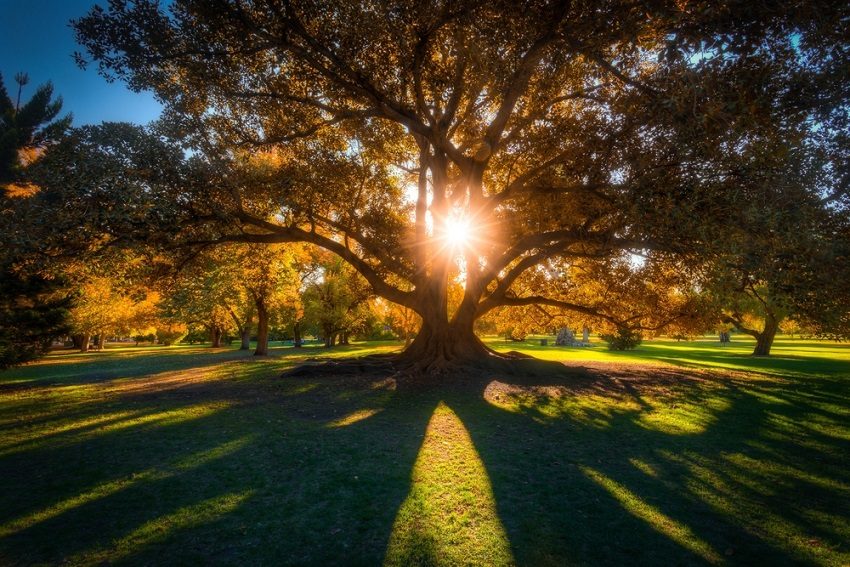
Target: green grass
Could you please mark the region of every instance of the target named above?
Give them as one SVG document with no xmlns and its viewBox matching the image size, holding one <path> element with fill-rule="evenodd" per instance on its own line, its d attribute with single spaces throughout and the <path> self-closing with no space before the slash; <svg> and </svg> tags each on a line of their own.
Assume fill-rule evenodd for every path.
<svg viewBox="0 0 850 567">
<path fill-rule="evenodd" d="M 322 349 L 274 348 L 271 357 L 259 359 L 233 349 L 130 347 L 85 354 L 55 354 L 38 363 L 0 374 L 0 564 L 382 564 L 582 565 L 611 564 L 849 564 L 850 550 L 850 347 L 833 343 L 780 339 L 770 360 L 747 357 L 752 345 L 737 337 L 735 344 L 722 348 L 714 342 L 649 341 L 631 353 L 491 341 L 492 346 L 570 362 L 577 367 L 575 378 L 533 381 L 494 376 L 485 388 L 466 386 L 426 390 L 406 389 L 392 380 L 369 377 L 280 378 L 281 372 L 304 358 L 329 355 Z M 332 357 L 390 351 L 398 345 L 374 343 L 332 350 Z"/>
<path fill-rule="evenodd" d="M 753 338 L 745 335 L 736 335 L 728 346 L 721 346 L 717 337 L 702 337 L 693 341 L 678 341 L 667 339 L 658 339 L 647 341 L 633 351 L 609 351 L 604 342 L 593 338 L 591 347 L 553 347 L 554 337 L 533 337 L 521 342 L 507 342 L 501 338 L 490 337 L 485 341 L 492 347 L 500 351 L 516 350 L 549 360 L 570 361 L 630 362 L 641 363 L 664 363 L 693 368 L 713 368 L 746 371 L 755 371 L 779 376 L 850 375 L 850 344 L 819 340 L 784 337 L 777 337 L 770 357 L 751 357 L 755 342 Z M 539 338 L 547 338 L 549 345 L 544 347 L 539 345 Z"/>
</svg>

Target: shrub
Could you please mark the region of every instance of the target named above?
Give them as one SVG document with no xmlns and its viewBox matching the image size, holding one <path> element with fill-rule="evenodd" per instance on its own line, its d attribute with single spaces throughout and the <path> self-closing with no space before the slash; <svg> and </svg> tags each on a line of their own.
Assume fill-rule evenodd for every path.
<svg viewBox="0 0 850 567">
<path fill-rule="evenodd" d="M 172 327 L 157 328 L 156 336 L 158 343 L 165 346 L 169 346 L 178 342 L 188 333 L 185 327 L 177 326 Z"/>
<path fill-rule="evenodd" d="M 607 343 L 609 350 L 616 350 L 621 351 L 634 349 L 643 342 L 641 333 L 632 329 L 624 328 L 619 328 L 615 334 L 603 334 L 599 336 Z"/>
</svg>

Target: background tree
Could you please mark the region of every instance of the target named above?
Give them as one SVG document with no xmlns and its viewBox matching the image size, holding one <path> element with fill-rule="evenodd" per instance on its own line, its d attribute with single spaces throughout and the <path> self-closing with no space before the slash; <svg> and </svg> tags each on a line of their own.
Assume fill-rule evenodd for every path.
<svg viewBox="0 0 850 567">
<path fill-rule="evenodd" d="M 252 245 L 244 247 L 242 254 L 238 256 L 236 261 L 241 265 L 244 276 L 242 283 L 253 301 L 257 316 L 257 345 L 254 355 L 268 355 L 270 326 L 280 321 L 285 313 L 297 311 L 300 303 L 299 289 L 300 279 L 297 272 L 298 256 L 304 252 L 291 245 L 264 246 Z"/>
<path fill-rule="evenodd" d="M 331 347 L 337 344 L 348 345 L 350 336 L 365 329 L 370 312 L 369 300 L 373 297 L 372 292 L 366 281 L 352 268 L 339 259 L 325 254 L 320 254 L 316 261 L 320 269 L 315 271 L 313 281 L 308 284 L 303 293 L 305 319 L 317 328 L 327 347 Z"/>
<path fill-rule="evenodd" d="M 162 300 L 159 306 L 164 320 L 188 326 L 190 331 L 194 327 L 199 326 L 206 330 L 212 348 L 221 348 L 223 339 L 236 329 L 232 299 L 237 296 L 239 290 L 234 284 L 233 275 L 228 269 L 228 265 L 218 265 L 210 258 L 203 258 L 191 265 L 185 267 L 172 277 L 162 291 Z"/>
<path fill-rule="evenodd" d="M 407 347 L 416 335 L 421 325 L 421 319 L 412 309 L 396 304 L 384 301 L 378 298 L 375 308 L 381 315 L 381 321 L 387 325 L 397 337 L 404 340 L 404 346 Z"/>
<path fill-rule="evenodd" d="M 839 322 L 842 317 L 847 322 L 848 300 L 824 301 L 816 307 L 811 300 L 814 296 L 824 300 L 829 296 L 845 299 L 850 293 L 847 278 L 849 262 L 847 234 L 841 227 L 847 209 L 833 198 L 842 193 L 843 178 L 836 174 L 840 166 L 823 146 L 824 142 L 819 132 L 810 132 L 805 124 L 792 124 L 764 133 L 745 150 L 737 153 L 739 185 L 732 199 L 736 204 L 729 217 L 733 222 L 705 248 L 715 254 L 706 265 L 707 276 L 702 284 L 715 297 L 722 321 L 757 339 L 753 355 L 767 356 L 782 322 L 789 316 L 813 326 L 832 324 L 835 336 L 850 336 L 850 327 Z"/>
<path fill-rule="evenodd" d="M 26 169 L 48 145 L 61 138 L 71 125 L 72 118 L 70 114 L 58 119 L 62 104 L 61 96 L 53 100 L 53 88 L 50 82 L 40 86 L 29 100 L 21 104 L 23 89 L 29 82 L 28 75 L 21 73 L 14 77 L 18 86 L 15 100 L 10 96 L 0 74 L 0 187 L 7 193 L 25 191 L 27 186 Z"/>
</svg>

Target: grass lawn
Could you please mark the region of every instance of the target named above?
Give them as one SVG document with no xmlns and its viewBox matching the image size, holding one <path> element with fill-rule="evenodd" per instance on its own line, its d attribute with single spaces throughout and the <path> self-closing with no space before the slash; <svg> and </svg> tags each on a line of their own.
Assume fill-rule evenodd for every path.
<svg viewBox="0 0 850 567">
<path fill-rule="evenodd" d="M 490 340 L 493 347 L 568 362 L 575 376 L 541 381 L 495 376 L 482 387 L 461 381 L 453 388 L 416 390 L 390 379 L 364 375 L 282 379 L 279 374 L 305 358 L 329 355 L 323 348 L 274 348 L 269 358 L 257 359 L 242 351 L 186 346 L 112 348 L 103 353 L 55 354 L 38 363 L 0 374 L 0 565 L 59 564 L 210 564 L 505 565 L 850 564 L 850 345 L 779 338 L 771 359 L 751 359 L 752 343 L 735 336 L 732 346 L 722 348 L 714 341 L 649 341 L 633 352 L 611 353 L 600 347 L 571 349 Z M 330 356 L 350 356 L 398 349 L 398 344 L 374 343 L 334 349 Z"/>
</svg>

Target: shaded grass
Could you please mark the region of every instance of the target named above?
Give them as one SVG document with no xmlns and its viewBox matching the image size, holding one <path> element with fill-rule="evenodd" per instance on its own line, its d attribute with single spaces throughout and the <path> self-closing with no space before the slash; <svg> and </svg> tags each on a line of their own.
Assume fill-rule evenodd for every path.
<svg viewBox="0 0 850 567">
<path fill-rule="evenodd" d="M 748 366 L 745 345 L 734 349 L 653 341 L 630 353 L 525 346 L 522 350 L 547 357 L 580 360 L 590 378 L 556 379 L 544 384 L 493 376 L 485 389 L 469 387 L 411 392 L 384 375 L 282 379 L 279 374 L 303 358 L 327 354 L 321 350 L 272 349 L 272 357 L 257 359 L 242 351 L 193 347 L 116 349 L 101 353 L 55 355 L 40 363 L 0 374 L 0 564 L 202 563 L 221 564 L 623 564 L 847 564 L 850 560 L 850 376 L 846 346 L 814 342 L 780 344 L 776 354 L 794 361 Z M 398 347 L 391 344 L 370 344 L 335 350 L 333 356 L 374 353 Z M 796 364 L 800 358 L 814 369 L 809 374 Z M 737 372 L 695 369 L 714 366 Z"/>
</svg>

